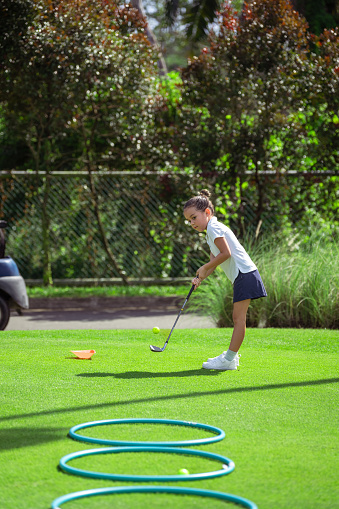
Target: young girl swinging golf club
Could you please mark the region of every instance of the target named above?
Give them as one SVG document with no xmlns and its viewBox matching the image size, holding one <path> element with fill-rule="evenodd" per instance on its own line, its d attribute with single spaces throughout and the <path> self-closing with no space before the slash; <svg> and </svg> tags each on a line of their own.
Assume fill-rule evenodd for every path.
<svg viewBox="0 0 339 509">
<path fill-rule="evenodd" d="M 234 329 L 228 350 L 213 358 L 210 358 L 201 366 L 206 369 L 223 370 L 236 370 L 239 363 L 239 357 L 238 352 L 244 338 L 246 330 L 246 315 L 251 300 L 267 296 L 266 291 L 256 266 L 251 259 L 232 231 L 215 217 L 213 203 L 209 200 L 210 195 L 209 191 L 204 189 L 196 196 L 187 201 L 184 206 L 184 217 L 197 232 L 202 232 L 206 230 L 206 239 L 210 249 L 210 261 L 198 269 L 192 282 L 196 290 L 203 280 L 207 278 L 219 264 L 233 285 L 233 315 Z"/>
</svg>

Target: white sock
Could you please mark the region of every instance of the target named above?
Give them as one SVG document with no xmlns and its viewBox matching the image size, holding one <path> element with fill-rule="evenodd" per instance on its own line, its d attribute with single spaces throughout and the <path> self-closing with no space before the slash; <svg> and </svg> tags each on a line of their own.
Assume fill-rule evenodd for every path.
<svg viewBox="0 0 339 509">
<path fill-rule="evenodd" d="M 236 357 L 237 353 L 238 352 L 231 351 L 229 348 L 226 353 L 225 358 L 226 360 L 231 361 Z"/>
</svg>

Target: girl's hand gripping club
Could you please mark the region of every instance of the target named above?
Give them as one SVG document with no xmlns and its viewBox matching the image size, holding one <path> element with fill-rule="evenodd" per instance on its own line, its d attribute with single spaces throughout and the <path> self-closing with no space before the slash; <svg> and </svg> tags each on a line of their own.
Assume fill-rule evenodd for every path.
<svg viewBox="0 0 339 509">
<path fill-rule="evenodd" d="M 167 345 L 173 331 L 184 308 L 192 293 L 195 288 L 195 286 L 193 283 L 192 286 L 181 309 L 170 332 L 168 337 L 163 347 L 162 348 L 155 346 L 150 345 L 150 347 L 151 351 L 156 352 L 163 352 L 165 349 Z"/>
</svg>

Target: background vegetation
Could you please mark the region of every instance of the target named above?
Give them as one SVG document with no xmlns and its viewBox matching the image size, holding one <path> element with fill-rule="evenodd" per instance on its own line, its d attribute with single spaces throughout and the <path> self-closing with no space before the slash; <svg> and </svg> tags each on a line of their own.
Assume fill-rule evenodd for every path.
<svg viewBox="0 0 339 509">
<path fill-rule="evenodd" d="M 252 301 L 248 313 L 247 324 L 253 327 L 289 327 L 320 328 L 339 328 L 339 278 L 337 269 L 339 262 L 339 251 L 337 243 L 329 243 L 323 238 L 314 238 L 306 244 L 301 236 L 297 236 L 288 243 L 252 245 L 248 250 L 255 261 L 263 278 L 268 298 Z M 233 288 L 220 268 L 204 282 L 194 296 L 193 305 L 200 312 L 213 317 L 218 327 L 231 327 L 233 323 L 232 317 L 233 299 Z"/>
<path fill-rule="evenodd" d="M 263 0 L 237 5 L 237 13 L 230 4 L 215 4 L 210 14 L 192 9 L 191 2 L 180 2 L 177 11 L 174 2 L 146 2 L 146 14 L 158 19 L 153 27 L 162 47 L 166 44 L 178 48 L 189 57 L 179 70 L 173 59 L 173 71 L 166 74 L 159 67 L 162 58 L 159 43 L 152 41 L 142 2 L 71 0 L 54 3 L 47 0 L 1 0 L 0 79 L 0 178 L 1 193 L 0 216 L 10 221 L 8 245 L 24 276 L 43 280 L 45 285 L 53 285 L 53 278 L 87 277 L 104 277 L 118 278 L 127 285 L 130 277 L 188 277 L 206 255 L 201 238 L 187 232 L 182 219 L 182 203 L 203 186 L 212 189 L 218 218 L 225 220 L 244 242 L 279 242 L 290 245 L 297 234 L 306 241 L 316 236 L 332 249 L 338 237 L 338 145 L 339 77 L 337 11 L 330 1 L 322 2 L 315 15 L 311 3 Z M 104 175 L 137 172 L 134 179 L 107 189 Z M 131 237 L 122 246 L 121 218 L 127 221 Z M 199 22 L 198 11 L 203 15 L 206 23 L 200 34 L 195 28 Z M 84 179 L 79 186 L 65 174 L 76 176 L 80 172 Z M 63 178 L 56 187 L 55 173 Z M 30 174 L 26 181 L 17 171 Z M 138 220 L 131 214 L 136 209 Z"/>
</svg>

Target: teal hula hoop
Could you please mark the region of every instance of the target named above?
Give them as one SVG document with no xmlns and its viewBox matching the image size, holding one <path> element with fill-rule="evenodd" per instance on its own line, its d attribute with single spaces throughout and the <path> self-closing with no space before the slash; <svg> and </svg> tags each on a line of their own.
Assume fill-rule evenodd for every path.
<svg viewBox="0 0 339 509">
<path fill-rule="evenodd" d="M 139 482 L 176 482 L 198 480 L 213 478 L 229 474 L 234 470 L 235 466 L 233 461 L 223 456 L 213 453 L 196 450 L 167 447 L 143 446 L 135 446 L 133 447 L 117 447 L 93 449 L 75 452 L 67 455 L 62 458 L 59 463 L 60 468 L 67 473 L 85 477 L 126 482 L 126 481 Z M 222 469 L 215 471 L 184 475 L 130 475 L 110 473 L 104 473 L 84 470 L 69 466 L 67 463 L 72 460 L 87 456 L 110 454 L 128 453 L 131 452 L 157 452 L 171 454 L 182 454 L 190 456 L 196 456 L 220 462 L 222 463 Z"/>
<path fill-rule="evenodd" d="M 76 492 L 59 497 L 52 502 L 51 509 L 60 509 L 60 505 L 73 500 L 95 496 L 116 494 L 137 493 L 161 493 L 196 496 L 218 499 L 227 502 L 232 502 L 248 509 L 258 509 L 257 505 L 247 499 L 237 496 L 225 493 L 215 491 L 189 488 L 177 487 L 136 486 L 134 487 L 127 487 L 105 488 L 95 489 Z"/>
<path fill-rule="evenodd" d="M 92 443 L 101 445 L 130 446 L 140 446 L 144 445 L 176 447 L 199 445 L 203 445 L 217 442 L 225 438 L 225 432 L 219 428 L 209 425 L 192 422 L 174 420 L 133 418 L 129 419 L 119 419 L 96 421 L 80 424 L 72 427 L 69 432 L 70 437 L 78 441 Z M 196 428 L 205 430 L 212 433 L 217 436 L 200 439 L 181 441 L 174 441 L 170 442 L 166 441 L 148 442 L 111 440 L 88 437 L 77 434 L 77 431 L 86 428 L 95 427 L 104 425 L 121 424 L 136 424 L 134 423 L 176 425 Z"/>
</svg>

